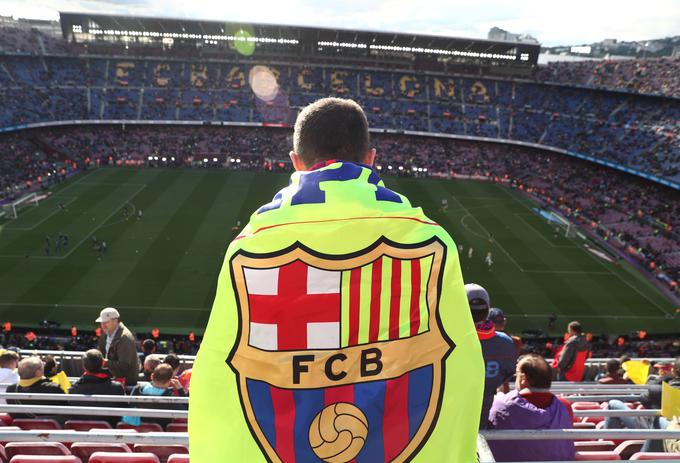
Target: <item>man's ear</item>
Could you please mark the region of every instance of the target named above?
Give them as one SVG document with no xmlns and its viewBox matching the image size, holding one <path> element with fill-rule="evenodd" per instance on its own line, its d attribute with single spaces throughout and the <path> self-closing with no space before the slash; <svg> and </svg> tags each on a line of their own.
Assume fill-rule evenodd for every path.
<svg viewBox="0 0 680 463">
<path fill-rule="evenodd" d="M 302 159 L 298 154 L 292 151 L 290 151 L 289 156 L 296 171 L 304 171 L 308 169 L 302 160 Z"/>
<path fill-rule="evenodd" d="M 374 164 L 376 156 L 376 149 L 372 147 L 365 155 L 363 161 L 362 159 L 362 163 L 372 167 Z"/>
</svg>

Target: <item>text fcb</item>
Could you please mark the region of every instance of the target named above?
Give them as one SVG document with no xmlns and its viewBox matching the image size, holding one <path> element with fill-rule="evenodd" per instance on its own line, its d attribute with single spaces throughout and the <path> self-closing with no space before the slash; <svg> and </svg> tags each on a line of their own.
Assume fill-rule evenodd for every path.
<svg viewBox="0 0 680 463">
<path fill-rule="evenodd" d="M 406 461 L 413 457 L 423 445 L 436 421 L 443 391 L 443 363 L 455 346 L 441 328 L 437 310 L 446 249 L 439 240 L 433 239 L 414 245 L 404 245 L 381 239 L 368 248 L 349 255 L 322 255 L 299 244 L 277 253 L 262 255 L 239 251 L 229 262 L 240 313 L 239 335 L 227 361 L 236 374 L 245 417 L 264 454 L 270 461 L 290 463 L 314 462 L 347 463 Z"/>
</svg>

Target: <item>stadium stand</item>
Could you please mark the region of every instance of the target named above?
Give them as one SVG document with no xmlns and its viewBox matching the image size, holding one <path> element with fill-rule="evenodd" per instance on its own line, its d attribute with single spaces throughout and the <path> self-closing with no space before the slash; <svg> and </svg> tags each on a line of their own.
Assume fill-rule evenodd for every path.
<svg viewBox="0 0 680 463">
<path fill-rule="evenodd" d="M 273 171 L 291 169 L 284 155 L 291 145 L 289 129 L 299 108 L 324 95 L 353 97 L 367 110 L 382 173 L 417 177 L 470 178 L 501 183 L 533 197 L 539 203 L 558 212 L 654 276 L 669 291 L 676 291 L 680 275 L 679 194 L 680 172 L 680 59 L 659 59 L 549 64 L 518 76 L 462 64 L 448 68 L 427 60 L 380 62 L 360 56 L 316 56 L 312 59 L 266 52 L 251 59 L 232 52 L 210 56 L 179 44 L 170 52 L 152 47 L 124 50 L 116 43 L 93 42 L 90 48 L 18 22 L 0 27 L 0 129 L 6 133 L 0 134 L 0 201 L 9 201 L 31 191 L 43 190 L 85 170 L 102 166 L 186 167 Z M 15 395 L 23 404 L 0 405 L 0 462 L 188 463 L 186 411 L 174 406 L 187 404 L 184 398 L 113 396 L 32 397 Z M 638 402 L 647 385 L 599 385 L 589 381 L 576 383 L 553 383 L 551 391 L 572 403 L 574 429 L 542 431 L 484 431 L 485 438 L 518 440 L 557 439 L 575 440 L 578 461 L 641 460 L 678 460 L 678 454 L 641 451 L 646 439 L 678 438 L 680 431 L 642 429 L 602 430 L 605 417 L 658 417 L 660 409 L 646 409 Z M 56 354 L 62 369 L 73 377 L 83 373 L 75 360 L 97 342 L 92 332 L 73 336 L 35 335 L 29 339 L 20 331 L 2 333 L 0 345 L 27 348 L 23 355 L 33 355 L 36 348 L 61 350 L 40 355 Z M 672 337 L 645 337 L 633 333 L 618 340 L 604 336 L 593 341 L 594 356 L 640 356 L 662 364 L 680 355 L 680 343 Z M 201 342 L 169 337 L 158 353 L 194 354 Z M 147 421 L 137 426 L 119 423 L 114 428 L 95 417 L 122 417 L 131 414 L 144 418 L 172 420 L 164 427 Z M 526 340 L 522 352 L 536 352 L 551 358 L 559 346 L 556 341 Z M 606 358 L 587 360 L 586 380 L 604 371 Z M 51 418 L 12 419 L 11 412 L 64 417 L 65 424 Z M 623 400 L 629 410 L 605 410 L 611 399 Z M 101 402 L 101 408 L 80 407 L 79 400 Z M 59 402 L 51 407 L 30 403 L 41 398 Z M 181 355 L 182 369 L 190 368 L 194 357 Z M 274 78 L 276 91 L 262 84 Z"/>
</svg>

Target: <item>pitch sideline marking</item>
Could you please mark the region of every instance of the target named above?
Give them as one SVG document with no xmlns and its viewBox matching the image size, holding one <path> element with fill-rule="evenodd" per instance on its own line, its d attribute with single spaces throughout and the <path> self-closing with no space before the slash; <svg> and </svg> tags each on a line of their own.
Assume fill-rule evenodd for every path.
<svg viewBox="0 0 680 463">
<path fill-rule="evenodd" d="M 556 245 L 549 240 L 528 221 L 522 217 L 522 214 L 517 213 L 513 213 L 514 217 L 515 216 L 523 222 L 529 227 L 538 235 L 549 245 L 554 248 L 571 249 L 578 249 L 581 247 L 574 244 L 575 245 Z"/>
<path fill-rule="evenodd" d="M 610 274 L 616 277 L 626 285 L 632 289 L 649 302 L 651 303 L 663 313 L 667 316 L 674 316 L 670 313 L 644 293 L 627 281 L 616 272 L 615 272 L 607 266 L 598 258 L 586 251 L 586 255 L 587 255 L 596 262 L 602 267 Z M 509 196 L 517 200 L 521 204 L 525 207 L 530 210 L 528 206 L 523 203 L 515 198 L 516 197 L 504 188 L 497 184 L 495 185 Z M 573 242 L 578 245 L 573 239 L 568 238 Z"/>
<path fill-rule="evenodd" d="M 60 212 L 60 209 L 56 208 L 52 212 L 31 227 L 8 227 L 6 224 L 3 228 L 4 231 L 31 231 L 43 223 L 54 215 Z M 67 196 L 64 198 L 70 198 L 70 200 L 63 204 L 65 207 L 71 204 L 76 201 L 78 197 Z M 52 198 L 47 198 L 46 201 L 50 199 Z"/>
<path fill-rule="evenodd" d="M 51 259 L 60 260 L 65 259 L 87 240 L 109 220 L 134 198 L 138 194 L 148 185 L 143 183 L 141 187 L 123 202 L 118 205 L 105 219 L 95 226 L 95 228 L 90 231 L 79 241 L 65 254 L 61 256 L 30 256 L 30 259 Z M 0 258 L 26 258 L 26 255 L 14 255 L 2 254 Z"/>
</svg>

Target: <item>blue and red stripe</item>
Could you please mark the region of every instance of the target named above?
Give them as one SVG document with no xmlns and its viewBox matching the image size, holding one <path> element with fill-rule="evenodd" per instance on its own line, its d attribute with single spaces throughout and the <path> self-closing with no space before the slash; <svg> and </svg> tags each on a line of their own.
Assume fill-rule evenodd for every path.
<svg viewBox="0 0 680 463">
<path fill-rule="evenodd" d="M 388 462 L 401 453 L 419 429 L 429 405 L 433 378 L 433 366 L 425 366 L 396 378 L 321 389 L 299 390 L 280 389 L 257 380 L 247 380 L 248 393 L 256 420 L 266 439 L 285 463 L 321 462 L 310 447 L 308 438 L 310 426 L 315 416 L 326 406 L 340 402 L 354 403 L 365 414 L 369 424 L 369 429 L 366 443 L 354 461 L 358 463 Z"/>
</svg>

